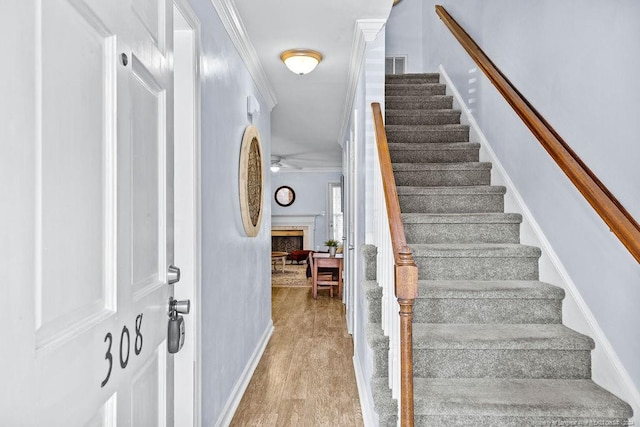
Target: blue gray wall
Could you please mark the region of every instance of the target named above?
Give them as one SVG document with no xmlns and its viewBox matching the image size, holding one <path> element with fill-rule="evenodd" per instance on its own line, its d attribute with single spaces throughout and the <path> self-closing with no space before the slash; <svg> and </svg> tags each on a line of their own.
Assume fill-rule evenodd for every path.
<svg viewBox="0 0 640 427">
<path fill-rule="evenodd" d="M 337 171 L 331 172 L 282 171 L 275 173 L 271 173 L 271 193 L 267 195 L 271 201 L 272 215 L 290 215 L 294 216 L 305 215 L 316 215 L 315 226 L 315 247 L 306 249 L 326 251 L 327 249 L 323 244 L 328 238 L 328 227 L 327 222 L 329 213 L 328 196 L 328 183 L 339 183 L 342 172 Z M 294 203 L 286 208 L 277 204 L 274 199 L 275 190 L 284 185 L 289 186 L 294 190 L 296 197 Z"/>
<path fill-rule="evenodd" d="M 211 426 L 216 422 L 271 320 L 270 251 L 270 225 L 271 205 L 269 201 L 270 113 L 209 0 L 189 0 L 202 25 L 201 97 L 202 111 L 201 139 L 202 203 L 202 297 L 201 301 L 202 323 L 202 425 Z M 265 176 L 264 215 L 259 235 L 254 238 L 247 237 L 244 231 L 240 214 L 238 185 L 240 145 L 245 127 L 250 124 L 246 111 L 247 95 L 254 95 L 261 104 L 261 113 L 257 122 L 262 142 Z"/>
<path fill-rule="evenodd" d="M 386 56 L 407 55 L 406 73 L 419 73 L 424 70 L 422 37 L 416 36 L 422 33 L 423 9 L 423 1 L 403 0 L 391 9 L 389 21 L 385 28 L 386 38 Z"/>
<path fill-rule="evenodd" d="M 640 146 L 637 142 L 640 131 L 640 81 L 636 75 L 640 65 L 640 3 L 630 0 L 611 2 L 584 0 L 527 2 L 523 0 L 444 0 L 439 1 L 478 43 L 501 70 L 543 115 L 636 219 L 640 219 Z M 423 47 L 424 71 L 435 71 L 442 64 L 474 115 L 497 155 L 548 239 L 637 387 L 640 383 L 640 309 L 640 267 L 559 169 L 469 58 L 435 14 L 433 1 L 404 0 L 400 5 L 423 11 L 422 40 L 414 42 Z M 402 22 L 393 20 L 393 13 L 387 27 L 401 26 Z"/>
</svg>

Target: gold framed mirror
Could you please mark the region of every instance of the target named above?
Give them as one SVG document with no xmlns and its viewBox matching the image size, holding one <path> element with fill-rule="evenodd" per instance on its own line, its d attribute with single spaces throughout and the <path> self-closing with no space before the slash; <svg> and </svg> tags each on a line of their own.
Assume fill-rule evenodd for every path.
<svg viewBox="0 0 640 427">
<path fill-rule="evenodd" d="M 254 237 L 258 234 L 262 220 L 263 208 L 264 177 L 263 168 L 262 151 L 259 133 L 257 128 L 250 124 L 245 130 L 242 141 L 240 155 L 239 191 L 240 197 L 240 205 L 243 225 L 247 236 Z"/>
</svg>

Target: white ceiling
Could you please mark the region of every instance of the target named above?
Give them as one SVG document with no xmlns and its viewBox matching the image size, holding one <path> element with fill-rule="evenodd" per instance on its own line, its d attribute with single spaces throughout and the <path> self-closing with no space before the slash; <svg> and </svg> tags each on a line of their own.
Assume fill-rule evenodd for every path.
<svg viewBox="0 0 640 427">
<path fill-rule="evenodd" d="M 340 168 L 342 163 L 341 147 L 338 143 L 344 118 L 349 84 L 352 49 L 356 21 L 362 19 L 387 19 L 393 0 L 234 0 L 235 4 L 250 40 L 254 47 L 277 101 L 272 113 L 271 146 L 272 155 L 282 157 L 284 162 L 302 168 Z M 280 60 L 281 52 L 294 48 L 306 48 L 318 51 L 323 55 L 323 60 L 312 73 L 301 76 L 290 72 Z"/>
</svg>

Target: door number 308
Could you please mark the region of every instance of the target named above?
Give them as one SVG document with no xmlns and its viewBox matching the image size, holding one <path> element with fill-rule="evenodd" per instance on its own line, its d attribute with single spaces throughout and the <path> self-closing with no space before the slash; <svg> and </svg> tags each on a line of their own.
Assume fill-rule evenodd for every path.
<svg viewBox="0 0 640 427">
<path fill-rule="evenodd" d="M 119 357 L 120 367 L 124 370 L 127 366 L 129 361 L 131 346 L 131 338 L 129 330 L 126 325 L 124 325 L 120 334 Z M 101 384 L 103 388 L 108 382 L 112 373 L 113 363 L 112 344 L 113 346 L 113 336 L 111 332 L 109 332 L 105 335 L 104 342 L 107 343 L 107 350 L 105 354 L 105 359 L 108 363 L 108 367 L 107 374 Z M 141 331 L 141 327 L 143 314 L 139 314 L 136 318 L 135 323 L 135 330 L 134 351 L 136 356 L 141 353 L 143 344 L 143 337 Z"/>
</svg>

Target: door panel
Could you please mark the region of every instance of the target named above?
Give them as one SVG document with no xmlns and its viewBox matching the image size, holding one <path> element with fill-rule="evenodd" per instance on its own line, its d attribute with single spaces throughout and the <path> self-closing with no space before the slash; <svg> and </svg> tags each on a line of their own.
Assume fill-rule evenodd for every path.
<svg viewBox="0 0 640 427">
<path fill-rule="evenodd" d="M 36 143 L 39 166 L 36 193 L 36 320 L 38 348 L 54 343 L 65 337 L 73 336 L 72 328 L 86 328 L 101 312 L 112 308 L 107 296 L 107 287 L 114 287 L 112 270 L 115 262 L 109 250 L 114 237 L 112 224 L 114 201 L 108 185 L 113 179 L 114 172 L 108 165 L 116 142 L 107 131 L 109 124 L 114 122 L 114 113 L 110 107 L 116 91 L 115 80 L 107 78 L 114 64 L 115 48 L 113 36 L 102 22 L 87 8 L 77 8 L 67 2 L 51 1 L 42 4 L 41 88 L 38 92 L 40 105 L 39 126 L 41 132 Z M 70 67 L 68 57 L 60 54 L 59 45 L 66 46 L 83 60 Z M 70 269 L 69 260 L 83 260 Z M 65 100 L 65 107 L 60 109 L 60 100 Z"/>
<path fill-rule="evenodd" d="M 9 102 L 19 111 L 11 118 L 11 138 L 6 139 L 11 157 L 0 157 L 0 170 L 5 184 L 1 196 L 13 209 L 0 209 L 0 223 L 10 225 L 1 231 L 0 259 L 9 261 L 12 269 L 6 269 L 6 297 L 12 302 L 5 314 L 11 318 L 5 345 L 0 346 L 0 364 L 3 380 L 0 390 L 0 425 L 33 426 L 173 426 L 172 361 L 166 349 L 167 307 L 173 287 L 166 284 L 166 269 L 173 261 L 172 191 L 173 163 L 171 36 L 167 36 L 166 0 L 135 0 L 136 11 L 157 11 L 156 19 L 142 23 L 130 0 L 12 0 L 4 15 L 21 17 L 19 29 L 34 37 L 15 38 L 21 52 L 32 53 L 16 60 L 16 69 L 1 67 L 0 80 L 15 82 L 0 102 L 0 109 L 6 111 Z M 148 24 L 156 22 L 156 40 L 149 37 Z M 12 23 L 1 17 L 3 26 L 13 31 Z"/>
<path fill-rule="evenodd" d="M 132 283 L 137 293 L 156 287 L 161 283 L 165 262 L 165 214 L 166 210 L 165 203 L 166 182 L 164 174 L 165 142 L 166 109 L 164 100 L 166 93 L 134 55 L 132 59 L 133 78 L 131 79 L 132 137 L 132 232 L 131 236 L 133 269 L 132 274 Z"/>
<path fill-rule="evenodd" d="M 164 348 L 158 348 L 147 362 L 135 375 L 132 382 L 132 389 L 133 403 L 132 407 L 133 413 L 132 417 L 134 426 L 156 426 L 161 427 L 166 426 L 165 414 L 167 409 L 165 383 L 166 385 L 166 363 L 167 353 Z"/>
<path fill-rule="evenodd" d="M 132 9 L 139 20 L 153 41 L 156 47 L 165 54 L 167 29 L 167 8 L 164 0 L 132 0 Z"/>
</svg>

